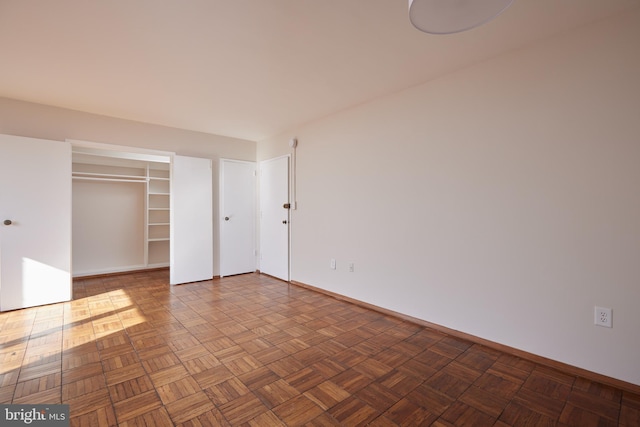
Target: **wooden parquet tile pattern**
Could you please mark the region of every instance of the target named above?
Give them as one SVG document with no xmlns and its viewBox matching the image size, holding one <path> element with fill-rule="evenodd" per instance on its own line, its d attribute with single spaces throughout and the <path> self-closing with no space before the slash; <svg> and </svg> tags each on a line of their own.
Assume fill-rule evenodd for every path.
<svg viewBox="0 0 640 427">
<path fill-rule="evenodd" d="M 640 426 L 640 396 L 557 371 L 490 349 L 256 273 L 172 287 L 168 286 L 168 271 L 157 271 L 75 280 L 73 302 L 0 313 L 0 403 L 69 403 L 73 426 L 429 426 Z"/>
</svg>

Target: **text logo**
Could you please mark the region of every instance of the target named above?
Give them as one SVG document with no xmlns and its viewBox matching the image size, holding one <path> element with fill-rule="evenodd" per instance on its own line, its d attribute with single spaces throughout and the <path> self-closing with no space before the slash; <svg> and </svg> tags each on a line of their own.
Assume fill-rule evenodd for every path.
<svg viewBox="0 0 640 427">
<path fill-rule="evenodd" d="M 26 426 L 49 427 L 69 427 L 69 405 L 22 405 L 12 404 L 10 405 L 0 405 L 0 425 L 5 426 Z"/>
</svg>

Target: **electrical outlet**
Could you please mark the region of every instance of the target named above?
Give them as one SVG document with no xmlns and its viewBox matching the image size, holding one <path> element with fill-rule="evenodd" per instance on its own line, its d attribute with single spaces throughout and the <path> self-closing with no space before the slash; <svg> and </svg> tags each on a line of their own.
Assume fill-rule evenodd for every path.
<svg viewBox="0 0 640 427">
<path fill-rule="evenodd" d="M 612 328 L 612 309 L 608 308 L 601 307 L 595 306 L 594 321 L 595 325 L 610 328 Z"/>
<path fill-rule="evenodd" d="M 348 264 L 348 271 L 350 272 L 354 272 L 354 263 L 352 262 Z"/>
<path fill-rule="evenodd" d="M 337 269 L 336 268 L 336 261 L 335 259 L 331 259 L 330 262 L 330 268 L 333 270 Z"/>
</svg>

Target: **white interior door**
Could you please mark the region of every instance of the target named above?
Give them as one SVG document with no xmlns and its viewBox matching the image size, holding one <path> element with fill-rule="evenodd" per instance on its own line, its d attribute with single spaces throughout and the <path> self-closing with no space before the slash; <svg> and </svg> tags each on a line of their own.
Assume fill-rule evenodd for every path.
<svg viewBox="0 0 640 427">
<path fill-rule="evenodd" d="M 256 176 L 255 174 L 256 166 L 255 162 L 251 162 L 222 159 L 220 165 L 220 276 L 226 276 L 256 271 L 255 223 Z"/>
<path fill-rule="evenodd" d="M 212 178 L 211 159 L 186 157 L 177 155 L 173 157 L 172 170 L 171 193 L 170 242 L 170 281 L 171 285 L 211 279 L 213 275 L 213 249 Z"/>
<path fill-rule="evenodd" d="M 71 268 L 71 147 L 68 142 L 50 141 L 4 135 L 0 135 L 0 310 L 4 311 L 71 300 L 72 293 Z"/>
<path fill-rule="evenodd" d="M 261 162 L 260 167 L 260 270 L 264 273 L 288 281 L 289 277 L 289 210 L 283 206 L 289 203 L 289 157 L 287 156 Z"/>
</svg>

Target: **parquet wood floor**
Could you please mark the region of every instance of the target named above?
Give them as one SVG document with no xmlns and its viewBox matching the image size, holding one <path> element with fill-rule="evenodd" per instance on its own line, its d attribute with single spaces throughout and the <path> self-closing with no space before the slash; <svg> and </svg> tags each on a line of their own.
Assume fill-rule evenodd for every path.
<svg viewBox="0 0 640 427">
<path fill-rule="evenodd" d="M 631 426 L 640 426 L 640 396 L 560 372 L 475 344 L 262 275 L 250 274 L 172 287 L 168 286 L 168 271 L 151 272 L 75 280 L 72 302 L 0 313 L 0 403 L 69 403 L 73 426 L 361 426 Z"/>
</svg>

